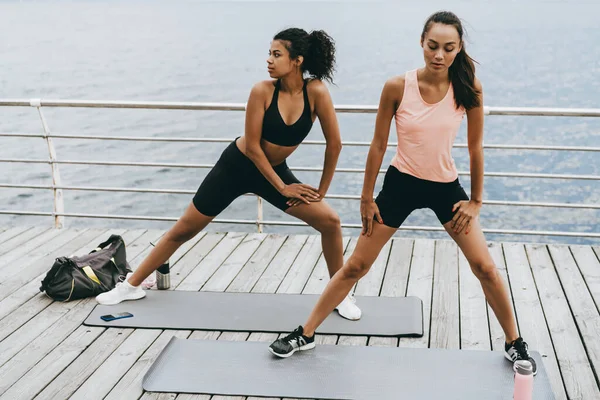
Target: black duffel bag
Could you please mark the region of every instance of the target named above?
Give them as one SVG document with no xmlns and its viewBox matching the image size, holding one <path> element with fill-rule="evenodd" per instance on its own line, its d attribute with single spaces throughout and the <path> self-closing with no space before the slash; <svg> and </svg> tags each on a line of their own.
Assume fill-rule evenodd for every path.
<svg viewBox="0 0 600 400">
<path fill-rule="evenodd" d="M 91 297 L 110 290 L 114 288 L 118 282 L 123 281 L 132 270 L 127 262 L 125 243 L 120 235 L 111 235 L 108 239 L 88 254 L 83 256 L 63 257 L 58 257 L 41 284 L 40 291 L 45 293 L 54 300 L 61 301 L 67 301 Z"/>
</svg>

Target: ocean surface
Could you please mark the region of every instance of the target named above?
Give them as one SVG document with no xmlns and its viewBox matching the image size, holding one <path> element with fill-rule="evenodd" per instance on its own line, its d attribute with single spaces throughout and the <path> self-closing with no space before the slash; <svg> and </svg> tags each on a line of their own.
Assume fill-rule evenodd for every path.
<svg viewBox="0 0 600 400">
<path fill-rule="evenodd" d="M 266 59 L 271 37 L 281 29 L 295 25 L 308 30 L 324 29 L 337 40 L 337 70 L 331 92 L 335 104 L 376 105 L 384 82 L 390 77 L 423 65 L 419 39 L 423 23 L 432 12 L 449 8 L 463 18 L 467 32 L 467 51 L 478 61 L 477 74 L 484 86 L 485 105 L 498 106 L 600 108 L 600 32 L 597 17 L 600 13 L 599 1 L 423 1 L 419 2 L 313 1 L 0 1 L 0 98 L 107 100 L 245 102 L 253 83 L 267 78 Z M 243 134 L 243 112 L 47 108 L 43 111 L 52 132 L 62 134 L 233 138 Z M 186 163 L 214 163 L 227 143 L 174 143 L 54 139 L 59 159 Z M 600 147 L 600 118 L 488 116 L 485 121 L 485 143 L 587 146 Z M 179 189 L 196 191 L 208 169 L 59 165 L 64 185 Z M 586 232 L 600 232 L 600 210 L 485 205 L 480 215 L 483 228 Z M 485 200 L 500 200 L 600 204 L 600 180 L 573 180 L 485 177 Z M 179 217 L 189 202 L 192 195 L 64 191 L 66 212 Z M 600 175 L 600 154 L 592 152 L 485 150 L 485 171 Z M 50 190 L 0 188 L 0 210 L 51 211 L 53 198 Z M 52 182 L 48 164 L 0 163 L 0 183 L 47 185 Z M 30 107 L 0 107 L 0 132 L 43 132 L 37 111 Z M 43 138 L 0 138 L 0 158 L 48 159 L 48 149 Z M 375 114 L 339 114 L 342 138 L 347 141 L 371 141 Z M 129 221 L 67 217 L 66 226 L 168 228 L 172 222 Z M 489 240 L 577 243 L 600 243 L 600 239 L 487 234 Z M 305 144 L 287 161 L 290 166 L 322 166 L 323 148 Z M 330 194 L 360 194 L 363 174 L 336 173 Z M 235 201 L 220 218 L 256 219 L 256 197 L 246 196 Z M 344 147 L 338 167 L 364 168 L 368 147 Z M 345 223 L 360 223 L 358 200 L 329 200 Z M 0 215 L 0 226 L 52 224 L 52 218 Z M 431 210 L 416 210 L 404 224 L 440 226 Z M 459 171 L 469 171 L 468 151 L 457 147 L 453 153 Z M 256 231 L 256 226 L 212 224 L 208 231 Z M 312 228 L 265 226 L 265 232 L 312 233 Z M 265 220 L 295 220 L 265 203 Z M 398 237 L 448 237 L 445 233 L 399 231 Z M 296 172 L 299 179 L 317 186 L 320 173 Z M 318 140 L 323 138 L 318 122 L 307 139 Z M 466 120 L 456 141 L 466 144 Z M 462 175 L 461 182 L 469 193 L 470 177 Z M 384 160 L 384 169 L 394 153 L 391 147 Z M 358 236 L 359 230 L 344 229 L 345 234 Z M 375 190 L 381 188 L 382 174 Z"/>
</svg>

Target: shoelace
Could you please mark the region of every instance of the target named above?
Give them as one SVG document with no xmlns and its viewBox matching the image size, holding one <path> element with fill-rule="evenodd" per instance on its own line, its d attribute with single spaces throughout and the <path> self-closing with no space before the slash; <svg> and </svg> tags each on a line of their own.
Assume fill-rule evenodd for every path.
<svg viewBox="0 0 600 400">
<path fill-rule="evenodd" d="M 283 341 L 290 342 L 295 341 L 297 342 L 300 335 L 299 331 L 298 330 L 294 330 L 291 334 L 288 335 L 283 338 Z"/>
<path fill-rule="evenodd" d="M 519 359 L 526 360 L 530 359 L 530 356 L 528 352 L 528 347 L 526 343 L 524 342 L 518 341 L 520 342 L 515 342 L 514 346 L 516 350 L 519 357 Z"/>
</svg>

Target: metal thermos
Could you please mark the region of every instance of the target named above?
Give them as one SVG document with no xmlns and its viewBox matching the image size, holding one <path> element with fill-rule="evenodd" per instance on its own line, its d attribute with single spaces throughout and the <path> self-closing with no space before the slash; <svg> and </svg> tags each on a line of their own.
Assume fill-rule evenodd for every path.
<svg viewBox="0 0 600 400">
<path fill-rule="evenodd" d="M 161 290 L 165 290 L 170 288 L 170 264 L 168 259 L 166 262 L 159 267 L 156 271 L 156 281 L 157 289 Z"/>
</svg>

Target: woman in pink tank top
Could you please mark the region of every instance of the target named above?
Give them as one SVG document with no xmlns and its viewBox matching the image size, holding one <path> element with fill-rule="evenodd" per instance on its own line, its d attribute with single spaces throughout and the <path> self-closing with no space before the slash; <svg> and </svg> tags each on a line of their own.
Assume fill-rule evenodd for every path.
<svg viewBox="0 0 600 400">
<path fill-rule="evenodd" d="M 305 324 L 286 337 L 275 341 L 269 348 L 274 354 L 285 357 L 297 350 L 309 349 L 315 331 L 335 307 L 350 291 L 355 283 L 368 272 L 383 247 L 413 210 L 421 208 L 431 209 L 468 260 L 472 270 L 480 282 L 486 297 L 505 333 L 505 357 L 512 362 L 524 359 L 531 361 L 536 372 L 535 361 L 530 357 L 527 344 L 518 334 L 509 296 L 488 249 L 478 218 L 482 202 L 484 157 L 482 145 L 484 116 L 482 86 L 476 77 L 473 60 L 467 55 L 463 39 L 463 28 L 459 18 L 451 12 L 439 12 L 430 16 L 424 26 L 421 37 L 425 66 L 390 79 L 385 84 L 381 94 L 374 135 L 368 156 L 361 200 L 362 233 L 353 253 L 340 271 L 332 278 Z M 451 152 L 458 129 L 465 115 L 468 123 L 468 142 L 471 171 L 471 200 L 460 184 Z M 395 119 L 398 147 L 386 174 L 382 189 L 374 201 L 373 196 L 376 179 L 387 147 L 391 118 Z"/>
</svg>

